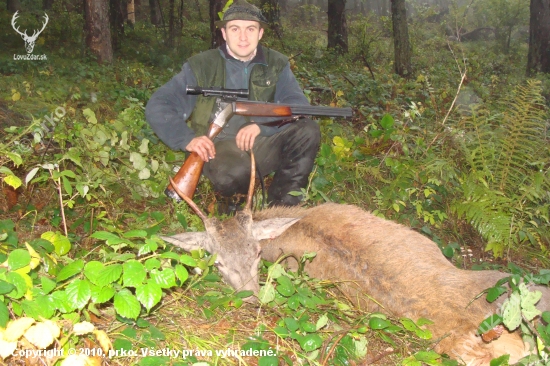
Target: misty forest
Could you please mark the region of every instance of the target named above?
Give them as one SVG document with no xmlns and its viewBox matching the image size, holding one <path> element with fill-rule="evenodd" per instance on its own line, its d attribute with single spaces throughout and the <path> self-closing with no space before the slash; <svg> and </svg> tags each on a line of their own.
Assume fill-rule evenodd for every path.
<svg viewBox="0 0 550 366">
<path fill-rule="evenodd" d="M 476 311 L 468 302 L 482 301 L 495 310 L 478 319 L 460 348 L 484 350 L 517 336 L 525 355 L 518 365 L 550 365 L 550 309 L 543 306 L 550 275 L 550 0 L 251 0 L 270 22 L 260 43 L 289 57 L 291 69 L 311 106 L 352 107 L 352 118 L 314 117 L 321 129 L 321 143 L 307 187 L 301 191 L 304 210 L 332 202 L 357 206 L 375 217 L 401 224 L 402 229 L 437 246 L 437 257 L 461 274 L 503 272 L 502 279 L 471 295 L 446 277 L 452 270 L 443 270 L 433 280 L 411 279 L 422 294 L 393 289 L 391 280 L 376 276 L 363 279 L 367 283 L 390 282 L 380 299 L 368 291 L 346 292 L 350 278 L 318 278 L 312 274 L 339 253 L 338 240 L 331 238 L 331 252 L 281 253 L 283 258 L 259 261 L 260 290 L 255 304 L 244 301 L 252 292 L 234 290 L 223 280 L 216 253 L 201 248 L 186 251 L 163 240 L 160 236 L 203 232 L 206 227 L 187 203 L 170 200 L 163 192 L 186 158 L 185 152 L 172 150 L 159 140 L 145 119 L 145 106 L 154 92 L 179 72 L 187 58 L 225 43 L 215 24 L 229 4 L 226 0 L 7 0 L 0 12 L 0 355 L 5 365 L 464 365 L 507 365 L 516 362 L 510 346 L 472 362 L 444 347 Z M 232 220 L 216 210 L 218 197 L 209 180 L 201 176 L 192 201 L 210 217 Z M 406 304 L 433 301 L 416 316 L 391 312 L 384 306 L 387 295 Z M 338 268 L 364 271 L 388 260 L 384 252 L 368 257 L 366 264 L 349 255 Z M 261 213 L 272 176 L 256 181 L 253 209 Z M 402 274 L 432 259 L 421 253 L 390 269 Z M 448 308 L 444 286 L 468 300 L 464 308 Z M 417 244 L 395 239 L 387 232 L 388 252 L 398 253 Z M 366 237 L 372 232 L 366 223 L 363 232 Z"/>
</svg>

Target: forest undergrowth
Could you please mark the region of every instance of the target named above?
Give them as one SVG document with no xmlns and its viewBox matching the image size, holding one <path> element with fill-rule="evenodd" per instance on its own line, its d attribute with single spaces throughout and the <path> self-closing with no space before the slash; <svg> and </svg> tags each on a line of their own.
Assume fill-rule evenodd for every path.
<svg viewBox="0 0 550 366">
<path fill-rule="evenodd" d="M 185 254 L 164 242 L 158 235 L 203 230 L 202 223 L 185 204 L 170 203 L 162 193 L 174 168 L 181 166 L 185 156 L 162 145 L 145 121 L 143 109 L 152 93 L 179 71 L 185 57 L 208 48 L 205 23 L 188 21 L 184 27 L 185 36 L 173 50 L 165 48 L 161 32 L 141 21 L 128 31 L 114 64 L 99 66 L 80 46 L 79 16 L 64 13 L 49 27 L 36 51 L 48 55 L 48 61 L 26 62 L 9 59 L 21 46 L 8 29 L 0 38 L 6 48 L 0 52 L 0 285 L 0 323 L 1 329 L 0 355 L 8 364 L 45 359 L 24 353 L 10 356 L 15 350 L 64 349 L 63 356 L 56 355 L 47 362 L 70 365 L 85 361 L 100 366 L 108 353 L 111 365 L 276 365 L 281 364 L 348 365 L 376 362 L 382 365 L 459 364 L 434 352 L 424 323 L 367 311 L 341 295 L 337 284 L 291 272 L 276 263 L 262 263 L 262 283 L 277 288 L 259 310 L 242 303 L 246 293 L 236 293 L 223 283 L 214 266 L 215 256 L 200 250 Z M 504 54 L 490 41 L 460 43 L 447 40 L 438 24 L 429 24 L 421 14 L 411 24 L 415 75 L 407 80 L 394 75 L 388 19 L 356 16 L 350 23 L 350 53 L 343 56 L 326 51 L 326 37 L 315 23 L 287 26 L 282 40 L 269 33 L 263 43 L 290 56 L 292 69 L 312 104 L 354 108 L 353 119 L 319 119 L 323 140 L 309 184 L 302 192 L 306 207 L 330 201 L 357 205 L 377 215 L 409 226 L 431 238 L 457 267 L 467 269 L 499 269 L 517 274 L 534 273 L 539 284 L 550 281 L 550 205 L 549 76 L 526 80 L 523 74 L 527 46 L 518 39 L 515 48 Z M 215 216 L 215 196 L 209 183 L 201 178 L 195 201 Z M 549 313 L 544 313 L 544 323 L 537 328 L 538 341 L 550 345 Z M 9 24 L 9 13 L 0 9 L 1 24 Z M 168 349 L 189 352 L 185 356 L 165 354 Z"/>
</svg>

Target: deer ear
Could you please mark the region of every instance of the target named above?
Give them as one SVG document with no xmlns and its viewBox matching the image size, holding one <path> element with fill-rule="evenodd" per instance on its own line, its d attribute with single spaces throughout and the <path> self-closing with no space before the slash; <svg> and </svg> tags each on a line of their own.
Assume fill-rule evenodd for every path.
<svg viewBox="0 0 550 366">
<path fill-rule="evenodd" d="M 296 222 L 300 220 L 300 218 L 274 218 L 272 219 L 267 219 L 262 221 L 254 222 L 252 226 L 252 231 L 253 235 L 256 240 L 268 239 L 272 239 L 277 237 L 280 235 Z"/>
<path fill-rule="evenodd" d="M 187 251 L 195 250 L 201 248 L 210 251 L 211 247 L 211 241 L 206 232 L 187 232 L 183 233 L 168 237 L 169 236 L 160 236 L 163 240 L 183 249 Z"/>
</svg>

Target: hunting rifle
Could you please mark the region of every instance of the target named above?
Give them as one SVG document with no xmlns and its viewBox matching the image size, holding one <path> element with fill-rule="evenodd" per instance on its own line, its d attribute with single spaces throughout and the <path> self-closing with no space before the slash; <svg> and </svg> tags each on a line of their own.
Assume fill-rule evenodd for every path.
<svg viewBox="0 0 550 366">
<path fill-rule="evenodd" d="M 282 125 L 306 116 L 352 117 L 352 111 L 351 107 L 343 108 L 302 105 L 279 104 L 244 100 L 238 98 L 248 98 L 248 89 L 228 89 L 212 87 L 206 88 L 188 86 L 185 91 L 190 95 L 201 95 L 209 97 L 216 97 L 217 108 L 212 121 L 206 135 L 212 141 L 220 132 L 233 115 L 257 117 L 291 117 L 287 119 L 282 119 L 278 121 L 265 123 L 271 125 Z M 204 163 L 196 152 L 191 152 L 173 179 L 179 190 L 188 197 L 192 198 L 200 177 Z M 170 183 L 164 193 L 171 198 L 181 200 L 179 196 L 172 187 Z"/>
</svg>

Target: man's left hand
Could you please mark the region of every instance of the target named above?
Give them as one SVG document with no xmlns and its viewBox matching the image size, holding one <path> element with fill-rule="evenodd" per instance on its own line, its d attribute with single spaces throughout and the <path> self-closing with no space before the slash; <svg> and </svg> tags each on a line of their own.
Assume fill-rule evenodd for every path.
<svg viewBox="0 0 550 366">
<path fill-rule="evenodd" d="M 260 127 L 256 124 L 251 124 L 246 126 L 239 130 L 236 137 L 236 141 L 237 147 L 243 151 L 248 151 L 252 149 L 255 139 L 260 133 Z"/>
</svg>

